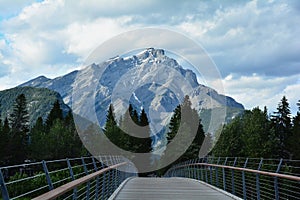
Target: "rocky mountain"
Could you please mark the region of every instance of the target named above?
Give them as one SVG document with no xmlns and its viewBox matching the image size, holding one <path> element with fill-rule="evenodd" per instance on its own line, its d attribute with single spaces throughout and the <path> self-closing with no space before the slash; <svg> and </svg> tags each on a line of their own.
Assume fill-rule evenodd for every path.
<svg viewBox="0 0 300 200">
<path fill-rule="evenodd" d="M 99 64 L 93 64 L 81 70 L 72 72 L 63 76 L 52 79 L 41 76 L 27 82 L 19 86 L 27 86 L 50 89 L 59 93 L 66 104 L 72 107 L 74 113 L 78 114 L 92 121 L 99 121 L 102 126 L 105 122 L 107 109 L 110 103 L 114 104 L 117 117 L 121 116 L 127 108 L 129 103 L 133 104 L 136 109 L 141 110 L 143 107 L 151 120 L 151 128 L 153 132 L 160 132 L 170 119 L 170 114 L 174 109 L 182 100 L 185 95 L 189 95 L 194 108 L 207 117 L 213 118 L 216 122 L 212 125 L 208 119 L 202 120 L 206 123 L 204 126 L 207 131 L 213 132 L 223 123 L 221 115 L 225 113 L 226 121 L 232 118 L 244 109 L 243 105 L 236 102 L 233 98 L 222 95 L 213 89 L 205 86 L 198 83 L 196 75 L 192 70 L 183 68 L 176 60 L 166 55 L 164 50 L 160 49 L 149 48 L 135 55 L 124 57 L 117 56 Z M 96 110 L 96 118 L 89 115 Z M 215 120 L 216 117 L 221 119 L 221 121 Z"/>
<path fill-rule="evenodd" d="M 45 120 L 53 106 L 54 102 L 57 100 L 59 101 L 64 113 L 67 113 L 71 108 L 63 102 L 62 98 L 58 92 L 53 91 L 46 88 L 21 87 L 17 87 L 11 89 L 0 91 L 0 110 L 2 121 L 5 117 L 9 117 L 10 113 L 12 113 L 13 107 L 15 103 L 15 99 L 21 94 L 25 95 L 27 103 L 27 108 L 29 113 L 30 119 L 30 124 L 33 125 L 36 121 L 38 117 L 42 117 Z M 38 79 L 41 80 L 47 80 L 45 79 Z"/>
</svg>

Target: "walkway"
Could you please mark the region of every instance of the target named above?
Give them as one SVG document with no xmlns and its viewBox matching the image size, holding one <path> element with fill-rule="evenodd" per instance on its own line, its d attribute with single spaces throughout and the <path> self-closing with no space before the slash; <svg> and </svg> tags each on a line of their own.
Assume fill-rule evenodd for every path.
<svg viewBox="0 0 300 200">
<path fill-rule="evenodd" d="M 123 200 L 129 200 L 141 199 L 145 200 L 156 199 L 167 199 L 178 200 L 186 199 L 193 200 L 191 199 L 204 200 L 230 200 L 235 199 L 218 190 L 213 187 L 209 186 L 205 184 L 192 179 L 184 178 L 130 178 L 126 183 L 121 185 L 115 192 L 110 199 Z"/>
</svg>

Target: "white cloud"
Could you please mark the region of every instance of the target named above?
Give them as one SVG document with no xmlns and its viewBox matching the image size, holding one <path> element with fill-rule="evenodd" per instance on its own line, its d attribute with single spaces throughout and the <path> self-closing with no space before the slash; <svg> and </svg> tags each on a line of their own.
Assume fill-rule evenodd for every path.
<svg viewBox="0 0 300 200">
<path fill-rule="evenodd" d="M 222 3 L 215 1 L 179 1 L 181 2 L 155 0 L 151 1 L 144 1 L 134 0 L 124 3 L 114 0 L 91 1 L 49 0 L 34 3 L 17 0 L 17 2 L 0 0 L 0 8 L 6 8 L 2 17 L 0 13 L 0 89 L 11 87 L 42 74 L 51 77 L 64 74 L 74 69 L 102 42 L 124 31 L 142 27 L 166 27 L 186 34 L 202 45 L 213 59 L 224 77 L 224 83 L 228 93 L 249 108 L 257 105 L 257 99 L 261 99 L 261 105 L 268 105 L 273 111 L 282 95 L 286 94 L 291 103 L 291 108 L 296 100 L 299 89 L 300 59 L 299 55 L 300 49 L 300 29 L 298 25 L 300 20 L 299 3 L 292 1 L 227 1 Z M 190 52 L 196 57 L 198 52 Z M 154 34 L 153 38 L 162 39 Z M 180 46 L 179 40 L 175 45 Z M 1 40 L 3 34 L 5 40 Z"/>
<path fill-rule="evenodd" d="M 121 17 L 115 19 L 103 18 L 99 18 L 91 22 L 83 24 L 76 22 L 69 25 L 62 31 L 65 36 L 65 49 L 66 53 L 74 54 L 81 58 L 86 58 L 91 52 L 93 50 L 103 42 L 109 39 L 113 36 L 120 33 L 124 32 L 127 28 L 122 26 L 132 19 L 129 17 Z"/>
<path fill-rule="evenodd" d="M 288 77 L 269 77 L 256 75 L 236 77 L 235 75 L 231 74 L 223 79 L 223 82 L 226 94 L 232 97 L 236 100 L 243 103 L 243 104 L 248 110 L 257 106 L 262 107 L 267 106 L 270 112 L 276 111 L 277 105 L 278 103 L 284 95 L 288 98 L 292 112 L 295 114 L 297 110 L 296 104 L 300 98 L 299 93 L 295 91 L 300 91 L 300 74 Z"/>
<path fill-rule="evenodd" d="M 300 14 L 289 4 L 280 2 L 274 3 L 269 3 L 261 1 L 252 1 L 247 3 L 216 10 L 211 18 L 195 18 L 180 23 L 177 28 L 197 39 L 208 51 L 220 69 L 221 73 L 225 76 L 231 73 L 238 73 L 244 75 L 249 75 L 256 72 L 262 74 L 273 76 L 291 75 L 300 72 L 300 58 L 297 52 L 300 52 L 300 39 L 296 36 L 300 35 L 300 30 L 298 23 L 300 20 Z M 288 68 L 288 70 L 282 71 L 282 67 Z"/>
</svg>

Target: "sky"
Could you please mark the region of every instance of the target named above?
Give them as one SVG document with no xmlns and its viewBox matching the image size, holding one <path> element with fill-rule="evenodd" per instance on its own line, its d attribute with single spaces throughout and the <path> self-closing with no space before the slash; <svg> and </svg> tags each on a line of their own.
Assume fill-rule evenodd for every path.
<svg viewBox="0 0 300 200">
<path fill-rule="evenodd" d="M 51 79 L 79 68 L 86 58 L 97 46 L 111 38 L 124 32 L 148 27 L 163 28 L 181 33 L 192 39 L 203 47 L 216 65 L 220 72 L 225 93 L 244 105 L 248 109 L 258 106 L 267 106 L 270 112 L 275 111 L 278 103 L 284 94 L 288 98 L 293 115 L 297 110 L 296 103 L 300 98 L 300 1 L 295 0 L 277 1 L 270 0 L 236 1 L 232 0 L 216 1 L 193 0 L 187 1 L 163 0 L 129 0 L 125 2 L 120 0 L 48 0 L 42 1 L 26 0 L 0 0 L 0 90 L 10 88 L 43 74 Z"/>
</svg>

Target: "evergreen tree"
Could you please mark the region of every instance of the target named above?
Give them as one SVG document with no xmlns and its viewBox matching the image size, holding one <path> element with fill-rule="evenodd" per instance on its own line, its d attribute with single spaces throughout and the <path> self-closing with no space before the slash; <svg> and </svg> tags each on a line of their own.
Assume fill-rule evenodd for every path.
<svg viewBox="0 0 300 200">
<path fill-rule="evenodd" d="M 88 154 L 87 153 L 86 150 L 76 129 L 72 111 L 69 111 L 64 120 L 65 127 L 69 135 L 69 138 L 71 138 L 67 140 L 71 141 L 68 143 L 69 147 L 69 155 L 73 157 L 77 157 Z"/>
<path fill-rule="evenodd" d="M 104 132 L 108 139 L 113 143 L 121 148 L 125 145 L 122 145 L 121 143 L 120 130 L 115 119 L 114 113 L 114 109 L 112 104 L 110 104 L 108 112 L 106 119 L 105 127 L 104 128 Z"/>
<path fill-rule="evenodd" d="M 271 127 L 270 121 L 269 121 L 267 113 L 267 108 L 265 107 L 263 111 L 256 107 L 250 111 L 246 111 L 242 118 L 243 124 L 243 131 L 241 136 L 244 144 L 243 151 L 243 155 L 250 157 L 276 157 L 276 150 L 274 153 L 274 149 L 278 149 L 278 143 L 274 134 L 274 130 Z"/>
<path fill-rule="evenodd" d="M 185 96 L 183 103 L 175 108 L 174 113 L 170 121 L 169 127 L 169 131 L 167 134 L 168 145 L 175 137 L 175 136 L 180 137 L 178 145 L 179 145 L 178 149 L 186 148 L 186 142 L 183 142 L 188 138 L 194 137 L 192 142 L 185 152 L 176 162 L 180 162 L 191 159 L 198 158 L 200 149 L 203 142 L 205 136 L 202 124 L 198 114 L 196 110 L 191 108 L 192 105 L 190 101 L 189 96 Z M 168 151 L 168 147 L 165 152 L 165 155 L 170 156 L 175 153 L 175 149 L 169 150 Z M 182 116 L 190 120 L 181 121 Z M 196 125 L 193 123 L 197 123 Z"/>
<path fill-rule="evenodd" d="M 152 140 L 150 136 L 151 134 L 151 132 L 147 115 L 144 109 L 142 109 L 139 122 L 140 127 L 142 128 L 144 133 L 148 134 L 148 137 L 143 138 L 143 140 L 141 148 L 139 151 L 142 152 L 151 152 L 152 150 Z"/>
<path fill-rule="evenodd" d="M 151 133 L 151 132 L 147 115 L 144 109 L 142 109 L 139 119 L 139 124 L 142 132 L 147 134 L 148 137 L 142 138 L 138 138 L 137 142 L 138 141 L 141 145 L 139 145 L 139 147 L 138 152 L 149 153 L 151 153 L 152 149 L 152 138 L 150 137 Z M 139 162 L 134 162 L 137 164 L 137 168 L 146 168 L 146 167 L 151 165 L 151 156 L 146 156 L 146 153 L 145 156 L 142 156 L 141 160 L 137 161 Z M 145 177 L 149 174 L 147 173 L 139 173 L 139 176 L 141 177 Z"/>
<path fill-rule="evenodd" d="M 56 119 L 58 119 L 62 120 L 63 118 L 63 112 L 60 106 L 60 104 L 58 100 L 57 99 L 53 105 L 53 107 L 50 112 L 46 120 L 46 127 L 49 132 L 50 127 L 53 125 L 53 124 Z"/>
<path fill-rule="evenodd" d="M 231 122 L 224 127 L 220 136 L 213 149 L 213 152 L 214 156 L 231 157 L 240 156 L 244 156 L 242 152 L 242 149 L 244 145 L 241 137 L 242 131 L 242 125 L 241 127 L 242 122 L 241 118 L 239 116 L 234 118 Z"/>
<path fill-rule="evenodd" d="M 278 157 L 277 151 L 278 147 L 278 140 L 276 139 L 274 130 L 271 125 L 267 112 L 266 106 L 263 111 L 257 107 L 251 110 L 247 110 L 240 116 L 238 116 L 229 123 L 230 124 L 225 125 L 213 149 L 214 156 L 218 156 L 247 157 L 266 157 L 270 158 L 274 157 Z"/>
<path fill-rule="evenodd" d="M 50 112 L 51 116 L 48 116 L 48 124 L 44 125 L 43 120 L 41 117 L 38 118 L 35 125 L 33 126 L 31 131 L 32 135 L 32 142 L 30 146 L 30 152 L 31 158 L 36 160 L 53 159 L 57 159 L 71 157 L 78 157 L 85 153 L 82 143 L 76 129 L 72 113 L 70 110 L 64 119 L 58 110 L 61 110 L 59 104 L 56 102 Z M 58 115 L 53 114 L 58 112 Z"/>
<path fill-rule="evenodd" d="M 180 125 L 181 113 L 181 107 L 179 104 L 175 109 L 173 113 L 174 113 L 172 117 L 171 118 L 169 125 L 169 132 L 167 134 L 167 140 L 168 144 L 171 142 L 176 135 L 178 131 Z"/>
<path fill-rule="evenodd" d="M 279 152 L 278 150 L 279 157 L 284 158 L 289 158 L 290 154 L 287 150 L 286 146 L 287 144 L 288 138 L 291 134 L 291 130 L 292 126 L 291 121 L 291 114 L 289 104 L 287 99 L 284 95 L 278 105 L 277 110 L 274 114 L 271 119 L 273 123 L 273 127 L 275 131 L 275 134 L 279 141 Z"/>
<path fill-rule="evenodd" d="M 47 140 L 47 136 L 45 132 L 45 125 L 44 125 L 42 117 L 39 117 L 36 121 L 35 125 L 31 128 L 31 143 L 29 148 L 30 150 L 30 158 L 34 160 L 41 160 L 46 159 L 47 155 L 51 151 L 44 147 L 48 147 L 46 143 L 50 142 L 48 141 Z"/>
<path fill-rule="evenodd" d="M 1 139 L 1 148 L 4 149 L 5 149 L 5 151 L 1 151 L 1 164 L 6 165 L 10 164 L 9 163 L 8 161 L 11 159 L 12 155 L 11 155 L 10 140 L 10 128 L 8 118 L 6 117 L 3 124 L 1 131 L 2 136 Z"/>
<path fill-rule="evenodd" d="M 12 157 L 11 160 L 12 163 L 22 163 L 26 159 L 26 155 L 29 139 L 29 117 L 26 105 L 26 99 L 24 94 L 20 94 L 16 99 L 16 102 L 13 108 L 13 110 L 10 116 L 9 120 L 11 128 L 9 145 Z"/>
<path fill-rule="evenodd" d="M 291 136 L 289 137 L 287 147 L 291 154 L 292 159 L 296 159 L 299 160 L 300 158 L 300 144 L 299 146 L 300 138 L 300 99 L 297 104 L 298 108 L 298 111 L 296 115 L 293 119 L 293 123 L 292 132 Z"/>
<path fill-rule="evenodd" d="M 128 110 L 125 113 L 120 124 L 122 129 L 123 130 L 121 134 L 122 146 L 124 150 L 130 151 L 134 153 L 149 153 L 152 149 L 152 140 L 150 137 L 150 129 L 148 119 L 146 114 L 144 110 L 143 109 L 140 117 L 137 112 L 130 103 Z M 133 136 L 136 135 L 137 137 Z"/>
</svg>

